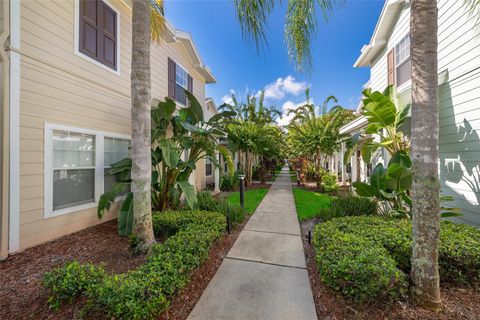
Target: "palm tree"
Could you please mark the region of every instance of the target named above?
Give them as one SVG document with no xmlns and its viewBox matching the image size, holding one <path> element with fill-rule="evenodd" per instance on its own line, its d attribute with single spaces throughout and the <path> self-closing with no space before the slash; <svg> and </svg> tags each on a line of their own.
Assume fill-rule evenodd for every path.
<svg viewBox="0 0 480 320">
<path fill-rule="evenodd" d="M 163 28 L 163 0 L 133 0 L 132 13 L 132 48 L 131 71 L 131 99 L 132 103 L 131 114 L 132 138 L 132 156 L 131 187 L 133 194 L 133 209 L 134 215 L 133 232 L 139 239 L 138 251 L 145 252 L 155 240 L 153 232 L 151 209 L 151 124 L 150 116 L 151 100 L 150 91 L 151 87 L 150 68 L 150 40 L 158 41 Z"/>
<path fill-rule="evenodd" d="M 413 244 L 411 262 L 411 277 L 413 285 L 412 294 L 417 304 L 422 307 L 434 311 L 440 311 L 441 305 L 438 259 L 438 250 L 440 227 L 440 185 L 438 171 L 439 152 L 438 147 L 439 125 L 438 94 L 437 53 L 438 40 L 436 36 L 438 28 L 438 13 L 436 0 L 412 0 L 410 25 L 411 47 L 412 108 L 411 127 L 412 132 L 411 151 L 413 162 L 412 211 L 413 235 Z"/>
</svg>

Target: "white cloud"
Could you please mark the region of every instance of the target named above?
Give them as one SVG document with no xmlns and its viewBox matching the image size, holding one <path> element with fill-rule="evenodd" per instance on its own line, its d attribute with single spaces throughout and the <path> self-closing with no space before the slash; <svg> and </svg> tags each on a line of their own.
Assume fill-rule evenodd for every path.
<svg viewBox="0 0 480 320">
<path fill-rule="evenodd" d="M 235 94 L 235 90 L 231 89 L 230 88 L 230 92 L 229 94 L 222 97 L 221 99 L 222 103 L 224 103 L 228 104 L 233 105 L 233 100 L 231 96 L 233 95 L 231 94 Z"/>
<path fill-rule="evenodd" d="M 297 82 L 293 76 L 289 75 L 285 78 L 279 77 L 276 81 L 265 86 L 264 90 L 265 90 L 265 99 L 279 100 L 284 98 L 286 94 L 290 94 L 296 96 L 304 92 L 308 85 L 307 82 Z"/>
<path fill-rule="evenodd" d="M 306 104 L 306 101 L 301 102 L 299 103 L 295 103 L 289 100 L 285 102 L 284 102 L 282 106 L 282 116 L 278 118 L 276 122 L 277 122 L 278 125 L 283 126 L 287 125 L 292 119 L 293 118 L 293 114 L 288 115 L 289 110 L 294 110 L 301 106 Z M 311 99 L 310 103 L 313 103 L 313 99 Z"/>
</svg>

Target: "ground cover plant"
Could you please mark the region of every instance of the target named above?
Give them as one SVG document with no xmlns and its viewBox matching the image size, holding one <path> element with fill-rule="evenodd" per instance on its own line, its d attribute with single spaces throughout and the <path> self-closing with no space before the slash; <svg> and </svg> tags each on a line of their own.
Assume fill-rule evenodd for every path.
<svg viewBox="0 0 480 320">
<path fill-rule="evenodd" d="M 197 194 L 197 201 L 196 206 L 198 210 L 211 211 L 220 213 L 224 216 L 229 219 L 230 223 L 234 225 L 238 224 L 244 221 L 245 217 L 245 213 L 242 209 L 240 205 L 236 203 L 232 203 L 225 199 L 219 198 L 214 197 L 211 192 L 207 191 L 202 191 Z"/>
<path fill-rule="evenodd" d="M 370 198 L 354 196 L 349 195 L 347 196 L 340 196 L 332 200 L 330 206 L 323 208 L 321 208 L 317 215 L 317 216 L 322 218 L 323 221 L 331 220 L 333 218 L 343 217 L 350 216 L 368 216 L 377 214 L 377 203 L 374 199 Z"/>
<path fill-rule="evenodd" d="M 329 207 L 332 199 L 329 195 L 324 194 L 299 188 L 293 188 L 293 193 L 294 195 L 296 208 L 298 217 L 302 221 L 316 217 L 317 217 L 321 210 Z"/>
<path fill-rule="evenodd" d="M 164 243 L 153 245 L 146 263 L 136 269 L 120 274 L 107 275 L 101 267 L 97 267 L 87 264 L 80 264 L 74 261 L 44 274 L 44 283 L 51 292 L 49 302 L 52 307 L 57 308 L 64 302 L 69 302 L 81 294 L 88 301 L 83 311 L 88 312 L 94 310 L 115 318 L 130 319 L 146 319 L 155 317 L 166 309 L 174 293 L 187 284 L 193 270 L 202 264 L 207 257 L 210 248 L 215 240 L 221 237 L 226 225 L 224 216 L 218 213 L 202 211 L 173 211 L 153 214 L 153 223 L 156 236 L 160 238 L 168 237 Z"/>
<path fill-rule="evenodd" d="M 412 234 L 411 221 L 406 219 L 386 219 L 382 217 L 347 217 L 336 219 L 317 225 L 314 232 L 314 245 L 319 273 L 323 283 L 347 297 L 359 302 L 369 301 L 381 298 L 394 298 L 406 293 L 409 279 Z M 439 254 L 440 276 L 442 282 L 457 285 L 478 285 L 480 280 L 480 230 L 471 226 L 455 224 L 448 221 L 443 221 L 441 228 Z"/>
<path fill-rule="evenodd" d="M 245 208 L 245 212 L 249 214 L 253 214 L 256 209 L 267 193 L 268 192 L 268 188 L 259 188 L 257 189 L 249 190 L 244 192 Z M 229 195 L 226 199 L 230 204 L 236 205 L 240 205 L 240 192 L 234 192 Z"/>
</svg>

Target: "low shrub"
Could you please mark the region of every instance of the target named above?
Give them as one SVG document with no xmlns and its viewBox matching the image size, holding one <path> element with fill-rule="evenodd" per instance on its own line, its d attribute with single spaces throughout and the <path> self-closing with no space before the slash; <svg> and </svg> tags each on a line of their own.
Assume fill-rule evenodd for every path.
<svg viewBox="0 0 480 320">
<path fill-rule="evenodd" d="M 236 173 L 232 175 L 228 174 L 223 175 L 221 180 L 220 189 L 223 191 L 232 191 L 236 189 L 239 185 L 238 172 L 234 172 Z"/>
<path fill-rule="evenodd" d="M 338 190 L 339 186 L 337 182 L 337 178 L 336 174 L 326 172 L 322 177 L 322 179 L 321 188 L 323 192 L 332 193 L 336 192 Z"/>
<path fill-rule="evenodd" d="M 192 271 L 204 262 L 214 241 L 220 237 L 225 227 L 225 219 L 220 213 L 197 211 L 173 211 L 153 214 L 153 224 L 156 235 L 163 236 L 171 236 L 163 243 L 153 245 L 146 263 L 140 267 L 123 274 L 118 274 L 104 277 L 98 282 L 88 282 L 75 292 L 75 295 L 82 293 L 88 298 L 88 307 L 105 313 L 110 317 L 125 319 L 150 319 L 155 317 L 166 309 L 173 294 L 179 289 L 186 285 Z M 51 290 L 57 284 L 65 282 L 65 277 L 61 275 L 47 285 Z M 62 297 L 62 300 L 71 300 L 74 296 Z M 79 263 L 73 262 L 69 265 L 74 265 Z"/>
<path fill-rule="evenodd" d="M 337 230 L 327 222 L 320 232 L 331 232 L 327 237 L 318 236 L 318 229 L 316 229 L 314 244 L 316 248 L 318 269 L 323 283 L 357 302 L 370 301 L 379 298 L 393 299 L 405 293 L 407 288 L 406 275 L 396 267 L 396 263 L 385 248 L 375 246 L 370 240 Z"/>
<path fill-rule="evenodd" d="M 329 207 L 325 208 L 322 208 L 318 216 L 319 216 L 325 221 L 335 218 L 349 216 L 368 216 L 377 214 L 377 205 L 376 201 L 370 198 L 353 196 L 347 196 L 345 197 L 340 197 L 333 199 Z"/>
<path fill-rule="evenodd" d="M 50 289 L 51 294 L 48 299 L 49 305 L 55 310 L 59 309 L 63 301 L 71 303 L 76 296 L 86 291 L 92 291 L 94 286 L 95 286 L 105 278 L 106 273 L 102 266 L 96 266 L 92 264 L 81 264 L 76 261 L 74 261 L 63 266 L 46 273 L 43 280 L 43 284 Z"/>
<path fill-rule="evenodd" d="M 224 199 L 218 199 L 214 198 L 211 192 L 207 191 L 202 191 L 197 194 L 197 201 L 196 208 L 199 210 L 211 211 L 220 213 L 226 217 L 228 216 L 232 224 L 238 224 L 242 222 L 245 218 L 245 214 L 240 205 L 235 204 L 231 203 Z"/>
<path fill-rule="evenodd" d="M 325 284 L 347 296 L 357 301 L 364 301 L 387 295 L 391 297 L 397 296 L 402 293 L 410 268 L 412 233 L 411 220 L 387 219 L 380 217 L 345 217 L 336 219 L 317 225 L 314 232 L 314 244 L 317 254 L 317 262 L 320 275 Z M 470 226 L 444 221 L 441 226 L 439 253 L 440 276 L 442 283 L 450 283 L 458 285 L 480 282 L 480 230 Z M 391 279 L 386 288 L 387 279 Z M 384 271 L 379 271 L 379 267 Z"/>
</svg>

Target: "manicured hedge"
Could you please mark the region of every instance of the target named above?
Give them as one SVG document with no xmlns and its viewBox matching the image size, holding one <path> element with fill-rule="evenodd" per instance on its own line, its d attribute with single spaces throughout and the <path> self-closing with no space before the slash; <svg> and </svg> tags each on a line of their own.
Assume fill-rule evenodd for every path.
<svg viewBox="0 0 480 320">
<path fill-rule="evenodd" d="M 392 220 L 379 217 L 346 217 L 336 219 L 317 225 L 314 232 L 314 244 L 317 254 L 317 263 L 320 275 L 324 283 L 348 297 L 358 301 L 363 301 L 375 299 L 381 296 L 397 296 L 402 294 L 405 290 L 410 270 L 411 244 L 411 220 Z M 439 258 L 441 282 L 457 284 L 466 284 L 480 281 L 480 230 L 470 226 L 455 224 L 445 221 L 441 226 Z"/>
<path fill-rule="evenodd" d="M 75 295 L 82 294 L 86 296 L 88 300 L 87 307 L 102 312 L 111 317 L 122 319 L 148 319 L 153 318 L 162 312 L 168 307 L 169 301 L 175 292 L 186 285 L 193 270 L 204 262 L 214 241 L 220 237 L 225 229 L 225 219 L 221 214 L 201 211 L 183 211 L 179 212 L 164 212 L 154 214 L 153 222 L 156 235 L 163 236 L 170 236 L 163 244 L 154 244 L 146 263 L 137 269 L 123 274 L 117 274 L 109 276 L 103 274 L 100 280 L 96 277 L 73 278 L 83 281 L 81 285 L 71 285 L 72 280 L 72 269 L 78 269 L 78 262 L 72 262 L 45 275 L 45 285 L 51 289 L 52 294 L 50 302 L 52 306 L 59 306 L 62 301 L 72 300 Z M 95 276 L 97 272 L 86 272 Z"/>
</svg>

